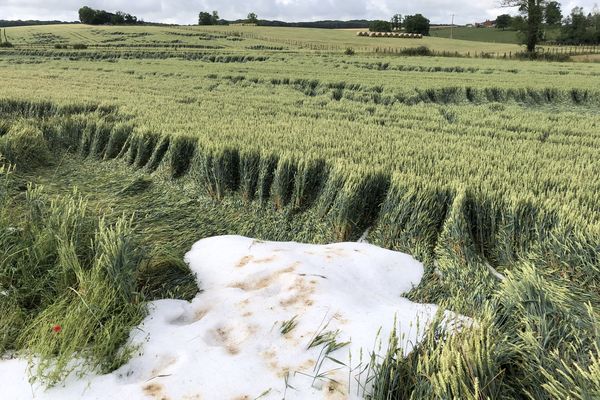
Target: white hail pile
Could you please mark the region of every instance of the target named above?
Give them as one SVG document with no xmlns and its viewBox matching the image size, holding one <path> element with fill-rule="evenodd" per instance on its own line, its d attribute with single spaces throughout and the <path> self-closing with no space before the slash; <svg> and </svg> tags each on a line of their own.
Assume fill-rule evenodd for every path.
<svg viewBox="0 0 600 400">
<path fill-rule="evenodd" d="M 363 243 L 346 243 L 325 245 L 267 242 L 236 236 L 226 236 L 200 240 L 186 256 L 202 290 L 193 301 L 163 300 L 151 302 L 149 314 L 142 324 L 131 331 L 131 342 L 140 346 L 139 354 L 118 370 L 108 375 L 71 376 L 63 385 L 47 390 L 28 384 L 25 361 L 19 359 L 0 361 L 0 379 L 6 399 L 114 399 L 118 398 L 139 399 L 333 399 L 360 398 L 369 391 L 364 370 L 372 351 L 383 352 L 395 320 L 407 353 L 419 341 L 426 326 L 437 310 L 436 306 L 413 303 L 402 296 L 421 281 L 424 267 L 408 255 Z"/>
</svg>

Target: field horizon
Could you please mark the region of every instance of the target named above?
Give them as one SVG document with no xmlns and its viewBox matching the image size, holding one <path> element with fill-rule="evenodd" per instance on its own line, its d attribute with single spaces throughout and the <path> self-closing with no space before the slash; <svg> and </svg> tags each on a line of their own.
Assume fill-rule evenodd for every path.
<svg viewBox="0 0 600 400">
<path fill-rule="evenodd" d="M 600 325 L 600 161 L 600 63 L 582 61 L 595 58 L 594 49 L 546 47 L 547 58 L 531 61 L 511 36 L 503 34 L 503 43 L 433 37 L 416 38 L 360 37 L 352 30 L 242 26 L 118 26 L 50 25 L 6 28 L 12 47 L 0 48 L 0 255 L 0 371 L 23 383 L 29 366 L 37 397 L 52 399 L 71 395 L 88 381 L 97 394 L 105 379 L 115 383 L 113 395 L 177 398 L 201 394 L 199 387 L 183 385 L 188 357 L 184 347 L 168 349 L 169 339 L 160 330 L 200 340 L 207 357 L 194 353 L 207 379 L 220 361 L 237 377 L 236 360 L 261 366 L 267 387 L 255 376 L 250 384 L 242 377 L 226 391 L 254 398 L 491 399 L 594 398 L 600 391 Z M 383 338 L 358 362 L 351 338 L 365 344 L 369 326 L 381 320 Z M 320 325 L 312 310 L 323 310 L 326 302 L 336 305 L 340 315 Z M 144 367 L 141 348 L 157 357 L 156 371 Z M 407 345 L 407 322 L 423 330 Z M 203 243 L 211 243 L 191 261 L 183 256 Z M 252 316 L 224 304 L 252 304 Z M 411 307 L 429 310 L 421 326 Z M 358 324 L 374 309 L 381 310 L 371 324 Z M 419 279 L 401 280 L 398 268 L 405 268 Z M 154 325 L 148 341 L 135 333 Z M 354 270 L 348 277 L 326 263 Z M 298 348 L 310 355 L 303 370 Z M 16 398 L 29 396 L 27 385 L 21 385 Z M 236 234 L 247 239 L 208 238 Z M 278 343 L 275 352 L 262 338 Z M 349 242 L 340 250 L 327 244 Z M 287 249 L 289 241 L 304 243 Z"/>
</svg>

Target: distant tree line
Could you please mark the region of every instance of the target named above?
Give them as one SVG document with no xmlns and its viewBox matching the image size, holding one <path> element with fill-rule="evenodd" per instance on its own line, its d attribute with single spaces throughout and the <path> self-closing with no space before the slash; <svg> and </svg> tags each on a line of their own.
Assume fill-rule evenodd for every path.
<svg viewBox="0 0 600 400">
<path fill-rule="evenodd" d="M 240 23 L 263 25 L 261 22 L 270 22 L 268 21 L 259 21 L 257 14 L 253 12 L 249 13 L 246 19 L 233 21 L 229 21 L 221 19 L 219 17 L 218 11 L 206 12 L 208 11 L 202 11 L 199 13 L 198 24 L 201 25 L 226 25 Z"/>
<path fill-rule="evenodd" d="M 581 6 L 573 8 L 570 15 L 564 18 L 559 1 L 531 0 L 515 0 L 508 3 L 519 6 L 520 15 L 514 17 L 508 14 L 499 15 L 496 20 L 496 29 L 513 29 L 522 33 L 525 42 L 531 51 L 539 41 L 546 40 L 546 28 L 559 28 L 559 34 L 553 41 L 568 44 L 600 44 L 600 12 L 597 8 L 586 14 Z"/>
<path fill-rule="evenodd" d="M 213 11 L 212 13 L 204 11 L 199 13 L 199 17 L 198 22 L 199 25 L 214 25 L 225 24 L 226 21 L 223 21 L 223 23 L 220 23 L 220 21 L 219 16 L 217 11 Z"/>
<path fill-rule="evenodd" d="M 347 21 L 335 20 L 311 21 L 305 22 L 288 22 L 272 20 L 259 20 L 258 25 L 265 26 L 288 27 L 313 28 L 328 29 L 367 29 L 373 21 L 371 20 L 351 20 Z"/>
<path fill-rule="evenodd" d="M 586 15 L 582 7 L 575 7 L 567 18 L 563 22 L 561 30 L 561 34 L 558 40 L 560 42 L 568 44 L 600 44 L 600 11 L 596 9 Z"/>
<path fill-rule="evenodd" d="M 9 27 L 24 26 L 45 25 L 68 24 L 77 24 L 80 22 L 66 22 L 54 20 L 52 21 L 28 20 L 0 20 L 0 27 Z"/>
<path fill-rule="evenodd" d="M 300 22 L 288 22 L 273 20 L 262 20 L 253 12 L 249 13 L 246 19 L 232 20 L 220 19 L 218 11 L 200 11 L 198 18 L 198 25 L 212 25 L 249 24 L 255 24 L 260 26 L 279 27 L 295 27 L 310 28 L 333 29 L 353 29 L 368 28 L 375 31 L 385 32 L 393 30 L 399 30 L 403 27 L 409 33 L 420 33 L 425 35 L 429 34 L 430 23 L 428 19 L 419 14 L 403 17 L 399 14 L 395 15 L 391 20 L 391 22 L 375 20 L 351 20 L 347 21 L 335 20 L 331 20 Z"/>
<path fill-rule="evenodd" d="M 139 22 L 136 16 L 120 11 L 113 13 L 102 10 L 96 10 L 86 6 L 79 9 L 79 18 L 81 23 L 93 25 L 129 25 L 136 24 Z"/>
<path fill-rule="evenodd" d="M 539 16 L 539 23 L 552 27 L 560 26 L 563 18 L 563 16 L 560 3 L 556 1 L 548 1 L 550 2 L 545 2 L 540 5 L 540 9 L 537 13 Z M 496 18 L 496 28 L 504 30 L 507 29 L 523 30 L 527 23 L 526 16 L 520 15 L 514 17 L 509 14 L 502 14 Z M 522 15 L 523 11 L 521 11 Z"/>
<path fill-rule="evenodd" d="M 429 35 L 430 27 L 430 20 L 423 16 L 422 14 L 408 15 L 403 18 L 400 14 L 395 14 L 389 22 L 380 20 L 372 21 L 369 25 L 369 30 L 373 32 L 390 32 L 394 30 L 399 30 L 404 29 L 405 32 L 410 33 L 415 33 L 425 35 Z"/>
</svg>

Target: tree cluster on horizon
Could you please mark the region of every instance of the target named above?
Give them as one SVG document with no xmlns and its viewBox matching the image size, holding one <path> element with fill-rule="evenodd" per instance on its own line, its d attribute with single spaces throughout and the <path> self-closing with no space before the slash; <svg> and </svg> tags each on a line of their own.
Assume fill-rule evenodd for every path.
<svg viewBox="0 0 600 400">
<path fill-rule="evenodd" d="M 214 10 L 216 11 L 209 12 L 203 11 L 199 12 L 198 25 L 225 25 L 229 24 L 229 21 L 224 20 L 219 17 L 218 11 Z M 259 24 L 257 13 L 252 12 L 248 14 L 246 19 L 239 22 L 251 24 Z"/>
<path fill-rule="evenodd" d="M 504 30 L 510 28 L 521 32 L 528 47 L 528 51 L 534 51 L 535 46 L 541 41 L 546 39 L 545 34 L 546 28 L 560 28 L 560 33 L 554 40 L 559 43 L 578 44 L 600 44 L 600 11 L 596 8 L 586 15 L 582 7 L 574 7 L 570 15 L 564 18 L 560 3 L 556 1 L 536 0 L 504 0 L 505 5 L 519 6 L 520 15 L 514 16 L 503 14 L 496 18 L 496 28 Z"/>
<path fill-rule="evenodd" d="M 394 15 L 389 22 L 380 20 L 369 21 L 367 20 L 345 21 L 335 21 L 335 20 L 308 22 L 301 22 L 291 23 L 280 21 L 259 20 L 257 14 L 253 12 L 249 13 L 245 19 L 233 21 L 228 21 L 219 17 L 219 14 L 217 10 L 211 12 L 205 11 L 200 12 L 198 18 L 198 25 L 227 25 L 231 23 L 243 23 L 268 26 L 284 26 L 305 27 L 328 28 L 343 28 L 353 24 L 353 22 L 361 22 L 360 26 L 352 26 L 353 28 L 358 27 L 362 27 L 368 23 L 370 31 L 383 32 L 390 32 L 393 30 L 399 30 L 403 28 L 408 33 L 417 33 L 425 35 L 429 35 L 430 25 L 430 20 L 425 17 L 421 14 L 403 16 L 399 14 Z"/>
<path fill-rule="evenodd" d="M 87 6 L 85 6 L 79 9 L 79 19 L 81 23 L 93 25 L 103 25 L 107 24 L 114 25 L 127 25 L 136 24 L 139 22 L 136 16 L 120 11 L 116 11 L 115 13 L 111 13 L 104 10 L 99 10 L 93 9 Z"/>
<path fill-rule="evenodd" d="M 571 13 L 563 22 L 560 36 L 558 41 L 568 44 L 600 44 L 600 10 L 596 9 L 586 15 L 582 7 L 574 7 Z"/>
<path fill-rule="evenodd" d="M 430 20 L 425 17 L 421 14 L 409 15 L 403 17 L 398 13 L 391 18 L 390 22 L 379 20 L 373 21 L 369 26 L 369 30 L 373 32 L 391 32 L 391 31 L 404 29 L 405 32 L 425 35 L 429 35 L 430 27 Z"/>
<path fill-rule="evenodd" d="M 199 13 L 198 24 L 199 25 L 218 25 L 220 20 L 219 16 L 217 11 L 212 11 L 212 13 L 203 11 Z"/>
<path fill-rule="evenodd" d="M 547 26 L 555 27 L 561 25 L 563 18 L 560 2 L 556 1 L 549 1 L 542 5 L 541 15 L 542 15 L 541 23 L 543 23 Z M 525 19 L 523 15 L 516 16 L 512 16 L 509 14 L 502 14 L 497 17 L 496 22 L 496 28 L 504 30 L 511 28 L 517 30 L 522 30 L 525 23 Z"/>
</svg>

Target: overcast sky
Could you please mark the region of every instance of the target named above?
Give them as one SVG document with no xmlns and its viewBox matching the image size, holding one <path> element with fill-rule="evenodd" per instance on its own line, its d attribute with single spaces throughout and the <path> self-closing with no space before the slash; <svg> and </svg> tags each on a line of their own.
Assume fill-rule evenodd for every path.
<svg viewBox="0 0 600 400">
<path fill-rule="evenodd" d="M 77 10 L 83 5 L 110 11 L 121 10 L 135 15 L 147 21 L 170 23 L 191 24 L 197 22 L 197 15 L 200 10 L 218 10 L 221 18 L 230 19 L 244 18 L 249 12 L 256 12 L 261 19 L 276 19 L 286 21 L 303 21 L 329 19 L 388 19 L 395 13 L 407 14 L 422 13 L 434 23 L 450 23 L 451 14 L 456 14 L 455 22 L 460 24 L 474 22 L 494 17 L 507 11 L 498 7 L 501 0 L 473 0 L 469 1 L 437 0 L 402 1 L 396 0 L 198 0 L 0 0 L 0 19 L 29 19 L 74 21 L 78 19 Z M 567 14 L 574 6 L 579 5 L 589 10 L 600 0 L 581 0 L 577 1 L 562 1 L 563 13 Z"/>
</svg>

